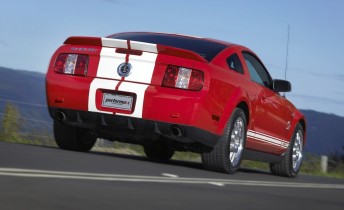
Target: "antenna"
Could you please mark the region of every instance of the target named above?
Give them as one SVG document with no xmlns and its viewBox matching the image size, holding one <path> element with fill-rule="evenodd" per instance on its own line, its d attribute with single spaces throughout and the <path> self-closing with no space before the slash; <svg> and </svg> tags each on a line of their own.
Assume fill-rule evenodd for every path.
<svg viewBox="0 0 344 210">
<path fill-rule="evenodd" d="M 287 74 L 288 64 L 289 48 L 290 32 L 290 25 L 288 25 L 287 37 L 287 41 L 286 56 L 285 71 L 285 81 L 287 78 Z"/>
<path fill-rule="evenodd" d="M 289 48 L 290 32 L 290 25 L 288 25 L 287 34 L 287 41 L 286 54 L 286 58 L 285 69 L 285 73 L 284 77 L 285 75 L 285 80 L 287 80 L 287 74 L 288 64 Z M 285 94 L 284 92 L 283 97 L 286 98 L 286 93 Z"/>
</svg>

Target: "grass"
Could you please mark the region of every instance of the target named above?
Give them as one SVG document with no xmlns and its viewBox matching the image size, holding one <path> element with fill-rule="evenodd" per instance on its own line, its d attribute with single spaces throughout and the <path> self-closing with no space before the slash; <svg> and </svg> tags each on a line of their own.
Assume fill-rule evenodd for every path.
<svg viewBox="0 0 344 210">
<path fill-rule="evenodd" d="M 201 163 L 201 158 L 200 154 L 189 152 L 175 152 L 175 153 L 172 158 L 174 160 L 188 161 Z"/>
<path fill-rule="evenodd" d="M 241 167 L 253 169 L 265 170 L 269 170 L 269 164 L 267 163 L 254 161 L 248 160 L 243 160 L 241 164 Z"/>
</svg>

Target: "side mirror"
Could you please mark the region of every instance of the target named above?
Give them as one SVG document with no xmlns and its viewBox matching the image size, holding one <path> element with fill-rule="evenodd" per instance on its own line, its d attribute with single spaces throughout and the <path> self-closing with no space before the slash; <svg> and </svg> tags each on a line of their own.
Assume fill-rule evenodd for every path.
<svg viewBox="0 0 344 210">
<path fill-rule="evenodd" d="M 289 81 L 276 79 L 274 80 L 273 81 L 273 90 L 277 92 L 290 92 L 291 90 L 291 83 Z"/>
</svg>

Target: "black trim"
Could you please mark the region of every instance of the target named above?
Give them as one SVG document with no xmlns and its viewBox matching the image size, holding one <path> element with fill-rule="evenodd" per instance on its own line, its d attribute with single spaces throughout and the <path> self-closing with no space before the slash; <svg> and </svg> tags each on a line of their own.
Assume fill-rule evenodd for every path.
<svg viewBox="0 0 344 210">
<path fill-rule="evenodd" d="M 276 92 L 290 92 L 291 90 L 291 83 L 289 81 L 277 79 L 274 79 L 273 82 L 273 90 Z"/>
<path fill-rule="evenodd" d="M 245 150 L 243 154 L 243 159 L 257 161 L 272 163 L 276 163 L 281 162 L 284 155 L 284 154 L 280 156 L 278 155 L 270 154 L 254 150 L 246 149 Z"/>
<path fill-rule="evenodd" d="M 120 141 L 130 143 L 143 144 L 153 141 L 163 139 L 167 140 L 179 147 L 181 147 L 185 150 L 195 151 L 200 152 L 205 149 L 213 147 L 218 141 L 220 137 L 207 131 L 194 127 L 183 125 L 169 123 L 142 119 L 124 116 L 106 114 L 94 112 L 89 112 L 66 109 L 52 108 L 50 106 L 49 110 L 50 114 L 53 119 L 58 120 L 58 115 L 64 115 L 63 121 L 59 116 L 60 121 L 69 125 L 91 129 L 96 133 L 99 138 L 103 138 L 114 141 Z M 180 135 L 176 135 L 176 129 L 173 133 L 172 127 L 181 131 Z M 191 149 L 185 144 L 191 145 Z"/>
<path fill-rule="evenodd" d="M 241 62 L 239 57 L 237 53 L 234 53 L 230 55 L 226 60 L 227 64 L 230 69 L 235 71 L 236 72 L 244 75 L 244 70 Z"/>
</svg>

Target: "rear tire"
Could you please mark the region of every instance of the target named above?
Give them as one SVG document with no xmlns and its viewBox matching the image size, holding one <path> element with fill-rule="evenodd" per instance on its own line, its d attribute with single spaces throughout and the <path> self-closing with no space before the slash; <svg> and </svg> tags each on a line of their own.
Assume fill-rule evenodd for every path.
<svg viewBox="0 0 344 210">
<path fill-rule="evenodd" d="M 86 152 L 90 150 L 94 145 L 97 139 L 98 138 L 89 131 L 89 130 L 64 124 L 62 122 L 55 120 L 54 123 L 54 134 L 55 140 L 57 144 L 61 149 L 68 150 Z"/>
<path fill-rule="evenodd" d="M 229 173 L 234 173 L 239 169 L 241 162 L 245 146 L 247 129 L 247 125 L 245 113 L 240 109 L 236 108 L 233 113 L 225 129 L 224 134 L 219 140 L 215 147 L 211 151 L 202 153 L 202 161 L 204 168 L 208 170 Z"/>
<path fill-rule="evenodd" d="M 272 174 L 285 177 L 292 177 L 290 178 L 296 177 L 300 169 L 302 162 L 303 153 L 304 135 L 304 131 L 301 125 L 298 123 L 295 129 L 287 150 L 281 162 L 277 163 L 271 163 L 270 165 L 270 169 L 272 173 Z"/>
<path fill-rule="evenodd" d="M 144 145 L 144 152 L 147 157 L 148 158 L 157 161 L 165 161 L 170 160 L 174 153 L 174 150 L 171 149 L 166 142 L 160 141 L 159 142 L 155 142 L 151 144 Z"/>
</svg>

